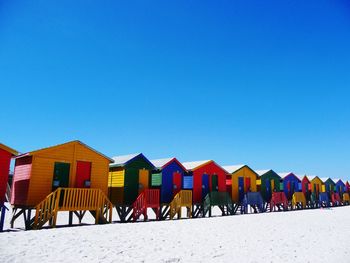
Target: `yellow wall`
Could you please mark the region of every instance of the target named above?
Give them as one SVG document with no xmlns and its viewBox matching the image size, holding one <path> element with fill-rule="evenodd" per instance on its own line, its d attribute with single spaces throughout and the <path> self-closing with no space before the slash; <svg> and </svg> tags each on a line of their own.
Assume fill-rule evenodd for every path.
<svg viewBox="0 0 350 263">
<path fill-rule="evenodd" d="M 100 188 L 106 195 L 108 191 L 107 187 L 108 183 L 109 160 L 98 154 L 94 151 L 84 146 L 77 142 L 70 143 L 55 147 L 50 148 L 33 153 L 32 171 L 31 174 L 27 201 L 27 205 L 34 206 L 41 202 L 47 195 L 51 193 L 54 168 L 54 162 L 63 162 L 70 163 L 70 172 L 69 187 L 75 187 L 76 167 L 77 161 L 82 161 L 91 162 L 91 188 Z"/>
<path fill-rule="evenodd" d="M 257 190 L 256 182 L 257 178 L 256 174 L 250 169 L 247 167 L 243 167 L 243 168 L 233 173 L 232 174 L 232 198 L 234 202 L 238 202 L 239 201 L 238 184 L 238 179 L 239 177 L 243 177 L 245 178 L 249 177 L 251 181 L 251 187 L 250 185 L 251 191 L 252 192 L 256 192 Z"/>
<path fill-rule="evenodd" d="M 323 183 L 322 180 L 317 177 L 315 177 L 315 178 L 311 180 L 310 185 L 311 183 L 311 192 L 314 192 L 314 185 L 319 185 L 319 190 L 320 194 L 322 191 L 322 187 Z"/>
</svg>

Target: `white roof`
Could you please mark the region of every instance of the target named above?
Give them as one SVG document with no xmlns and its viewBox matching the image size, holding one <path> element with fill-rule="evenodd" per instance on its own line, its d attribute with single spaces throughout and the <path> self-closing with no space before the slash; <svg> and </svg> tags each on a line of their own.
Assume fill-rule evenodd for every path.
<svg viewBox="0 0 350 263">
<path fill-rule="evenodd" d="M 332 179 L 336 184 L 338 181 L 342 181 L 344 184 L 344 181 L 338 178 L 334 179 Z"/>
<path fill-rule="evenodd" d="M 278 172 L 278 175 L 282 178 L 286 177 L 287 176 L 293 172 Z"/>
<path fill-rule="evenodd" d="M 188 170 L 192 170 L 199 166 L 200 166 L 206 163 L 212 161 L 210 160 L 204 160 L 200 161 L 186 162 L 182 163 L 182 165 Z"/>
<path fill-rule="evenodd" d="M 133 154 L 125 155 L 112 157 L 112 158 L 114 161 L 114 163 L 110 165 L 112 166 L 117 166 L 125 164 L 127 162 L 132 159 L 141 154 L 142 153 L 135 153 Z"/>
<path fill-rule="evenodd" d="M 268 170 L 255 170 L 256 173 L 260 176 L 261 176 L 265 174 L 270 171 L 272 170 L 270 169 Z"/>
<path fill-rule="evenodd" d="M 330 178 L 324 177 L 322 177 L 320 178 L 323 183 L 324 183 Z"/>
<path fill-rule="evenodd" d="M 315 176 L 313 175 L 311 176 L 307 176 L 308 180 L 310 181 L 316 178 L 317 177 L 319 176 Z M 321 178 L 321 180 L 322 180 L 322 179 Z"/>
<path fill-rule="evenodd" d="M 241 165 L 234 165 L 222 166 L 227 172 L 232 173 L 240 169 L 246 165 L 243 164 L 239 164 Z"/>
<path fill-rule="evenodd" d="M 153 165 L 157 168 L 161 168 L 162 167 L 169 162 L 175 158 L 162 158 L 164 159 L 160 159 L 150 160 Z"/>
<path fill-rule="evenodd" d="M 293 174 L 298 178 L 299 178 L 300 181 L 302 181 L 305 175 L 297 174 Z"/>
</svg>

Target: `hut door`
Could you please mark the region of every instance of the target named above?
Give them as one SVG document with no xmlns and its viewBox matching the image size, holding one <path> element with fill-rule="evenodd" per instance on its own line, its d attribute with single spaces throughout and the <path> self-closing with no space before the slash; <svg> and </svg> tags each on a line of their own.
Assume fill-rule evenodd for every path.
<svg viewBox="0 0 350 263">
<path fill-rule="evenodd" d="M 70 165 L 69 163 L 55 162 L 54 167 L 54 171 L 52 187 L 52 191 L 53 191 L 60 187 L 69 187 L 69 181 Z"/>
<path fill-rule="evenodd" d="M 177 172 L 174 172 L 173 175 L 173 195 L 175 196 L 181 189 L 181 183 L 182 185 L 181 178 L 181 173 Z"/>
<path fill-rule="evenodd" d="M 75 187 L 80 188 L 88 188 L 90 187 L 91 173 L 91 162 L 77 161 L 76 175 L 75 186 Z"/>
<path fill-rule="evenodd" d="M 143 190 L 148 188 L 149 182 L 149 171 L 145 169 L 140 169 L 139 172 L 139 191 L 137 192 L 141 193 Z"/>
<path fill-rule="evenodd" d="M 266 195 L 269 199 L 271 196 L 271 181 L 268 179 L 265 180 L 266 188 Z"/>
<path fill-rule="evenodd" d="M 208 193 L 209 191 L 209 178 L 208 174 L 203 174 L 202 177 L 202 198 L 203 200 Z"/>
<path fill-rule="evenodd" d="M 245 178 L 245 192 L 251 192 L 251 179 L 252 178 L 249 177 Z"/>
<path fill-rule="evenodd" d="M 291 196 L 294 194 L 296 186 L 295 188 L 295 186 L 296 182 L 291 182 Z"/>
<path fill-rule="evenodd" d="M 218 191 L 218 177 L 215 173 L 213 176 L 212 174 L 211 180 L 212 178 L 211 182 L 212 180 L 212 186 L 211 191 Z"/>
<path fill-rule="evenodd" d="M 239 197 L 239 201 L 243 200 L 244 196 L 244 178 L 242 177 L 238 177 L 238 189 Z"/>
</svg>

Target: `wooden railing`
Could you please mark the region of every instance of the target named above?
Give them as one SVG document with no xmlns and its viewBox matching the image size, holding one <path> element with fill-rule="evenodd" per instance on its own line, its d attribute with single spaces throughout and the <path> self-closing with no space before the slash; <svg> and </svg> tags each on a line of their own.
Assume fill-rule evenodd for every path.
<svg viewBox="0 0 350 263">
<path fill-rule="evenodd" d="M 144 221 L 148 219 L 147 212 L 147 208 L 153 208 L 156 214 L 156 218 L 159 219 L 160 213 L 160 190 L 158 189 L 146 189 L 142 192 L 141 192 L 133 204 L 133 212 L 132 216 L 134 221 L 136 221 L 143 213 L 144 217 Z"/>
<path fill-rule="evenodd" d="M 295 208 L 296 208 L 298 204 L 301 204 L 303 209 L 304 208 L 306 207 L 306 200 L 305 196 L 303 192 L 294 192 L 293 196 L 292 197 L 292 207 Z"/>
<path fill-rule="evenodd" d="M 192 213 L 192 191 L 190 190 L 181 190 L 181 191 L 177 193 L 170 204 L 170 219 L 173 219 L 177 213 L 180 218 L 181 216 L 181 208 L 183 207 L 187 207 L 188 211 L 188 217 L 191 217 Z"/>
<path fill-rule="evenodd" d="M 77 188 L 59 188 L 50 194 L 40 203 L 36 207 L 36 212 L 33 225 L 31 226 L 35 229 L 39 229 L 46 223 L 49 221 L 51 226 L 56 227 L 57 211 L 93 211 L 97 223 L 102 219 L 102 221 L 111 222 L 112 220 L 112 210 L 113 206 L 105 194 L 99 189 Z"/>
<path fill-rule="evenodd" d="M 180 193 L 181 192 L 178 192 L 173 199 L 170 204 L 170 219 L 173 219 L 177 213 L 178 213 L 181 208 Z"/>
<path fill-rule="evenodd" d="M 133 220 L 136 221 L 139 217 L 142 213 L 143 214 L 145 219 L 146 219 L 146 199 L 143 191 L 137 198 L 133 204 L 133 212 L 132 217 L 133 215 Z"/>
</svg>

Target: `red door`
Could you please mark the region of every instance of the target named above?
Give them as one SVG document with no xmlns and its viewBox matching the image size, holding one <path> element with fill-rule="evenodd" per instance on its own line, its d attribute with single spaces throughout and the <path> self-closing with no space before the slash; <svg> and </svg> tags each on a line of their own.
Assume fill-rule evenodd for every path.
<svg viewBox="0 0 350 263">
<path fill-rule="evenodd" d="M 89 188 L 90 186 L 91 168 L 91 162 L 77 161 L 76 178 L 75 187 L 80 188 Z"/>
<path fill-rule="evenodd" d="M 181 178 L 181 173 L 177 172 L 174 172 L 173 175 L 173 195 L 176 195 L 181 189 L 181 183 L 182 185 Z"/>
<path fill-rule="evenodd" d="M 251 178 L 250 177 L 246 177 L 245 180 L 245 185 L 246 191 L 244 192 L 251 192 L 251 188 L 250 190 L 251 184 Z"/>
</svg>

